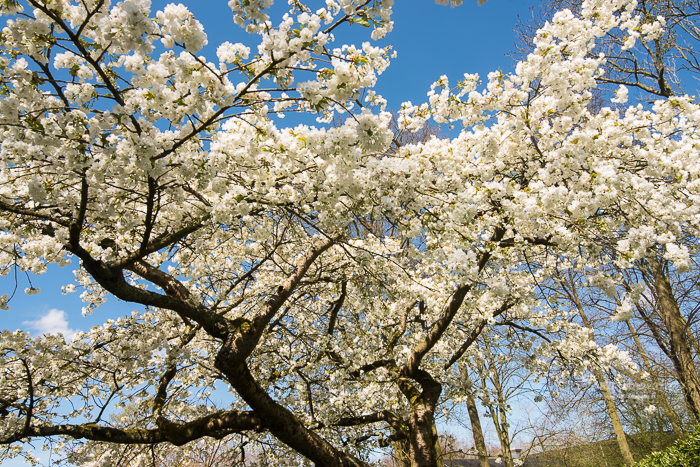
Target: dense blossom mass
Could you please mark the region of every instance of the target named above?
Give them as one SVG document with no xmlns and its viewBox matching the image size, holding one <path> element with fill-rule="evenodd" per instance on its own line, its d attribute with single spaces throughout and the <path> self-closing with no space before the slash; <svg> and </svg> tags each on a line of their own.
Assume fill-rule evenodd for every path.
<svg viewBox="0 0 700 467">
<path fill-rule="evenodd" d="M 27 440 L 45 439 L 74 465 L 111 466 L 118 453 L 132 465 L 170 464 L 215 438 L 228 440 L 253 463 L 280 465 L 367 466 L 375 449 L 389 447 L 403 451 L 413 466 L 441 465 L 434 422 L 445 406 L 462 403 L 470 390 L 462 371 L 487 357 L 472 352 L 475 339 L 510 328 L 533 371 L 561 365 L 576 375 L 592 364 L 633 369 L 633 363 L 614 347 L 598 348 L 587 328 L 574 323 L 568 310 L 540 297 L 538 287 L 563 271 L 576 272 L 603 259 L 623 268 L 656 253 L 680 271 L 689 268 L 693 246 L 684 241 L 700 222 L 699 106 L 687 95 L 626 107 L 628 89 L 619 87 L 612 106 L 593 110 L 591 98 L 607 56 L 597 53 L 597 40 L 612 31 L 626 35 L 625 47 L 663 34 L 664 19 L 636 16 L 634 0 L 590 0 L 576 13 L 560 11 L 537 34 L 532 52 L 509 74 L 494 71 L 481 89 L 478 75 L 468 75 L 453 88 L 443 76 L 432 86 L 425 104 L 404 103 L 397 118 L 400 131 L 420 131 L 428 121 L 464 125 L 458 136 L 401 144 L 383 99 L 371 90 L 390 60 L 392 51 L 371 45 L 335 45 L 333 31 L 353 22 L 370 27 L 372 40 L 391 32 L 392 0 L 327 0 L 322 8 L 290 0 L 290 11 L 277 24 L 265 13 L 272 0 L 229 0 L 235 23 L 260 38 L 257 50 L 230 41 L 219 45 L 213 62 L 196 54 L 209 42 L 203 26 L 181 3 L 152 13 L 150 1 L 2 0 L 0 7 L 7 20 L 0 52 L 0 268 L 42 274 L 50 263 L 78 265 L 75 284 L 66 284 L 65 292 L 81 290 L 87 314 L 114 297 L 140 306 L 140 313 L 107 322 L 68 341 L 61 336 L 32 337 L 20 331 L 0 333 L 0 459 L 26 455 Z M 308 113 L 319 122 L 281 128 L 278 117 L 290 112 Z M 636 297 L 632 286 L 615 319 L 626 320 Z M 592 279 L 601 290 L 615 290 L 615 279 L 601 272 Z M 217 404 L 211 394 L 226 386 L 231 397 Z M 13 306 L 3 294 L 0 307 Z"/>
</svg>

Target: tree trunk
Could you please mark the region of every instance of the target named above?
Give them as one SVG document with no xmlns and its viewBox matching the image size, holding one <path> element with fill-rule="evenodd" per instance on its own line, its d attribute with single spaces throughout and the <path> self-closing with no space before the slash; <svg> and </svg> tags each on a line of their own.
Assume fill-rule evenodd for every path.
<svg viewBox="0 0 700 467">
<path fill-rule="evenodd" d="M 664 390 L 661 386 L 653 368 L 652 367 L 650 360 L 640 341 L 638 334 L 628 319 L 626 322 L 629 330 L 633 338 L 637 352 L 641 357 L 646 370 L 649 374 L 656 397 L 657 400 L 661 406 L 669 421 L 675 434 L 679 437 L 683 433 L 680 422 L 677 415 L 671 406 L 667 398 Z"/>
<path fill-rule="evenodd" d="M 685 327 L 687 331 L 687 336 L 692 348 L 696 358 L 700 358 L 700 343 L 698 342 L 684 317 L 683 318 L 683 322 Z"/>
<path fill-rule="evenodd" d="M 488 387 L 483 375 L 487 373 L 492 374 L 489 378 L 494 388 L 496 395 L 497 405 L 489 407 L 490 413 L 494 423 L 501 447 L 502 454 L 501 455 L 505 467 L 514 467 L 511 451 L 509 427 L 507 420 L 507 398 L 504 393 L 503 386 L 500 373 L 496 370 L 497 365 L 489 344 L 487 340 L 484 340 L 484 347 L 487 351 L 486 354 L 489 360 L 490 370 L 482 366 L 482 381 L 484 389 Z"/>
<path fill-rule="evenodd" d="M 474 395 L 470 384 L 465 390 L 467 398 L 467 408 L 471 424 L 475 447 L 477 451 L 479 459 L 479 467 L 489 467 L 488 456 L 483 431 L 481 425 Z M 464 377 L 466 380 L 467 376 L 465 371 Z"/>
<path fill-rule="evenodd" d="M 603 372 L 598 367 L 592 367 L 592 371 L 599 385 L 616 437 L 618 446 L 621 452 L 625 465 L 631 466 L 635 463 L 625 435 L 617 410 L 617 408 Z M 573 279 L 566 284 L 562 281 L 566 292 L 575 305 L 582 319 L 584 325 L 589 329 L 589 333 L 591 340 L 595 341 L 593 328 L 586 314 L 577 292 Z"/>
<path fill-rule="evenodd" d="M 696 420 L 700 420 L 700 380 L 696 371 L 689 343 L 687 325 L 681 313 L 669 280 L 660 261 L 655 257 L 646 258 L 653 276 L 658 308 L 669 336 L 669 344 L 676 357 L 674 364 L 682 390 L 690 411 Z"/>
<path fill-rule="evenodd" d="M 600 369 L 594 367 L 593 372 L 599 385 L 614 431 L 616 435 L 618 445 L 625 463 L 625 465 L 631 466 L 635 463 L 625 435 L 617 410 L 614 400 L 604 375 Z"/>
<path fill-rule="evenodd" d="M 434 412 L 429 405 L 422 403 L 418 403 L 413 408 L 409 420 L 410 437 L 409 435 L 410 448 L 409 452 L 411 467 L 443 467 L 444 465 L 439 444 L 437 429 L 435 423 L 434 416 Z"/>
<path fill-rule="evenodd" d="M 501 388 L 499 383 L 495 377 L 492 381 L 497 392 L 497 405 L 494 407 L 493 405 L 488 408 L 493 421 L 500 444 L 502 453 L 501 454 L 503 461 L 505 467 L 514 467 L 510 449 L 510 443 L 508 427 L 505 411 L 505 402 L 503 399 Z M 482 382 L 484 389 L 488 386 L 482 376 Z"/>
<path fill-rule="evenodd" d="M 444 467 L 434 415 L 437 404 L 442 391 L 442 386 L 423 370 L 414 370 L 414 378 L 420 385 L 421 391 L 406 378 L 400 378 L 399 383 L 399 388 L 411 405 L 411 413 L 408 420 L 409 436 L 409 457 L 411 467 Z"/>
<path fill-rule="evenodd" d="M 491 412 L 494 422 L 501 447 L 501 456 L 503 460 L 504 467 L 514 467 L 513 458 L 512 460 L 510 441 L 509 436 L 509 432 L 507 428 L 507 423 L 504 409 L 499 407 L 496 411 L 492 410 Z"/>
</svg>

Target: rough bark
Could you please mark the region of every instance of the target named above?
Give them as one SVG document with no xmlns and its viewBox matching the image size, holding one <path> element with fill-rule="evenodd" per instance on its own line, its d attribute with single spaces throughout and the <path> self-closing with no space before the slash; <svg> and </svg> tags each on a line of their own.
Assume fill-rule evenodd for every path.
<svg viewBox="0 0 700 467">
<path fill-rule="evenodd" d="M 395 465 L 398 467 L 411 467 L 411 461 L 409 455 L 410 450 L 410 446 L 407 440 L 402 440 L 393 442 L 393 453 Z"/>
<path fill-rule="evenodd" d="M 441 466 L 442 460 L 438 442 L 438 435 L 435 424 L 434 415 L 434 411 L 429 404 L 419 403 L 413 407 L 409 420 L 410 435 L 409 439 L 410 445 L 410 449 L 409 454 L 412 467 L 436 467 Z"/>
<path fill-rule="evenodd" d="M 653 279 L 653 283 L 656 294 L 657 306 L 669 336 L 668 344 L 675 355 L 674 366 L 688 407 L 695 420 L 700 420 L 700 379 L 694 364 L 693 357 L 689 343 L 687 326 L 674 295 L 670 282 L 662 264 L 657 258 L 650 256 L 647 260 Z"/>
<path fill-rule="evenodd" d="M 215 438 L 222 438 L 232 433 L 263 430 L 262 420 L 252 412 L 223 411 L 186 423 L 166 422 L 156 429 L 121 429 L 89 423 L 78 425 L 72 425 L 68 424 L 30 427 L 28 431 L 20 433 L 18 440 L 33 436 L 44 437 L 61 435 L 68 436 L 72 438 L 123 444 L 156 444 L 166 442 L 181 446 L 191 441 L 207 436 Z"/>
<path fill-rule="evenodd" d="M 352 456 L 337 449 L 316 433 L 305 426 L 294 414 L 271 398 L 267 393 L 256 381 L 245 364 L 231 366 L 217 359 L 217 366 L 227 377 L 231 385 L 253 410 L 255 414 L 265 421 L 265 428 L 280 441 L 315 463 L 317 467 L 367 467 L 370 465 Z"/>
<path fill-rule="evenodd" d="M 409 436 L 408 440 L 409 448 L 408 456 L 412 467 L 444 467 L 434 415 L 437 404 L 442 391 L 442 386 L 423 370 L 415 370 L 412 378 L 402 377 L 399 381 L 399 388 L 410 404 L 411 410 L 408 421 Z M 419 390 L 411 380 L 419 382 Z"/>
</svg>

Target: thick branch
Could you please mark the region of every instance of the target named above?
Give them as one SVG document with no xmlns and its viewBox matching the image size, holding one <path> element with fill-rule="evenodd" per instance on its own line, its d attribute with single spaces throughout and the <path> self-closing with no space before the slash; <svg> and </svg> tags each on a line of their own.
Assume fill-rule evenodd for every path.
<svg viewBox="0 0 700 467">
<path fill-rule="evenodd" d="M 152 305 L 170 309 L 185 317 L 199 323 L 212 337 L 223 338 L 228 334 L 228 324 L 224 318 L 209 310 L 203 304 L 198 304 L 184 285 L 170 275 L 144 261 L 136 261 L 129 269 L 145 279 L 162 288 L 165 292 L 166 296 L 151 292 L 149 297 L 157 302 Z M 142 289 L 132 287 L 138 291 Z"/>
<path fill-rule="evenodd" d="M 183 445 L 191 441 L 205 437 L 212 437 L 219 438 L 228 434 L 253 430 L 258 431 L 263 429 L 262 421 L 252 412 L 222 411 L 188 423 L 179 423 L 171 422 L 161 428 L 153 429 L 122 429 L 91 424 L 73 425 L 66 424 L 49 426 L 31 427 L 17 439 L 5 440 L 2 444 L 7 444 L 22 439 L 36 437 L 46 437 L 60 435 L 68 436 L 77 439 L 81 439 L 122 444 L 155 444 L 166 442 L 179 446 Z"/>
<path fill-rule="evenodd" d="M 373 423 L 384 422 L 388 423 L 396 432 L 400 432 L 404 431 L 403 422 L 396 414 L 387 410 L 376 413 L 352 417 L 342 417 L 332 424 L 335 426 L 343 426 L 347 427 L 352 426 L 360 426 Z"/>
<path fill-rule="evenodd" d="M 217 367 L 222 368 L 232 365 L 243 363 L 254 350 L 263 334 L 267 326 L 288 298 L 292 295 L 310 267 L 321 254 L 329 249 L 340 239 L 340 234 L 316 241 L 310 250 L 300 257 L 295 266 L 294 272 L 280 285 L 277 290 L 263 306 L 254 319 L 250 322 L 246 320 L 230 335 L 228 340 L 217 357 Z"/>
<path fill-rule="evenodd" d="M 336 448 L 318 434 L 308 428 L 289 410 L 271 398 L 263 388 L 256 382 L 249 369 L 245 363 L 228 365 L 217 356 L 216 364 L 226 375 L 231 385 L 245 401 L 264 421 L 264 425 L 277 439 L 312 461 L 319 467 L 341 466 L 346 467 L 368 467 L 368 464 Z"/>
<path fill-rule="evenodd" d="M 424 356 L 434 347 L 447 329 L 456 315 L 466 296 L 472 287 L 472 284 L 463 284 L 456 289 L 448 305 L 442 312 L 423 341 L 416 346 L 405 368 L 406 374 L 413 377 L 416 373 Z M 491 256 L 491 251 L 484 251 L 479 255 L 478 266 L 479 273 L 483 270 Z M 495 229 L 490 242 L 497 243 L 501 241 L 506 232 L 505 228 L 499 226 Z"/>
<path fill-rule="evenodd" d="M 363 373 L 367 373 L 371 372 L 380 368 L 396 368 L 396 361 L 393 359 L 381 359 L 362 366 L 357 370 L 348 374 L 354 378 L 360 378 Z"/>
<path fill-rule="evenodd" d="M 327 335 L 332 336 L 334 331 L 337 319 L 338 314 L 344 303 L 345 299 L 347 295 L 347 281 L 343 281 L 341 285 L 341 293 L 339 297 L 335 302 L 331 311 L 327 333 Z"/>
</svg>

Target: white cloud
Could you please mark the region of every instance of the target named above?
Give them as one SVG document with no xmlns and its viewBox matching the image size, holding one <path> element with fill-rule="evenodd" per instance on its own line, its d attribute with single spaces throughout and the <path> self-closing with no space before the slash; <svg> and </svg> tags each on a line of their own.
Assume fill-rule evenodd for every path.
<svg viewBox="0 0 700 467">
<path fill-rule="evenodd" d="M 77 331 L 68 327 L 67 315 L 65 311 L 56 309 L 51 309 L 38 320 L 30 321 L 25 321 L 21 323 L 28 326 L 32 329 L 42 334 L 56 334 L 61 333 L 67 341 L 71 341 L 76 335 Z"/>
</svg>

